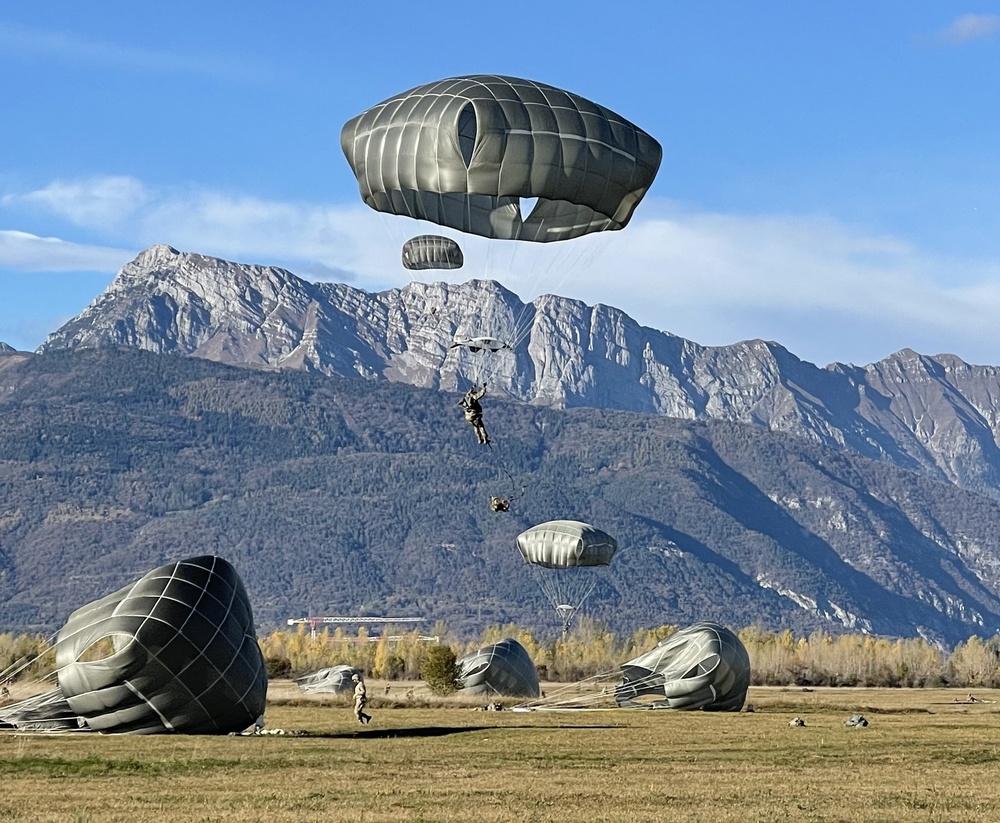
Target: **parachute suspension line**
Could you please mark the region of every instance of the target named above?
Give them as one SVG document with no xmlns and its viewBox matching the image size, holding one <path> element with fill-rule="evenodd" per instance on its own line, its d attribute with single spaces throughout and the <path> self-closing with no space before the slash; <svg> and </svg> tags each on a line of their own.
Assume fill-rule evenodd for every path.
<svg viewBox="0 0 1000 823">
<path fill-rule="evenodd" d="M 530 334 L 535 314 L 529 310 L 543 291 L 541 284 L 545 283 L 544 294 L 558 294 L 567 280 L 579 271 L 579 266 L 572 262 L 583 253 L 579 239 L 557 243 L 543 244 L 543 248 L 538 252 L 549 257 L 536 271 L 528 290 L 532 297 L 524 304 L 515 322 L 515 332 L 511 342 L 512 346 L 519 345 Z"/>
<path fill-rule="evenodd" d="M 498 450 L 494 448 L 492 442 L 489 442 L 488 447 L 493 455 L 498 474 L 498 481 L 505 477 L 510 484 L 511 491 L 507 498 L 510 502 L 518 500 L 525 495 L 525 485 L 522 483 L 519 489 L 514 476 L 501 457 Z"/>
<path fill-rule="evenodd" d="M 608 689 L 608 684 L 620 674 L 617 670 L 598 674 L 575 683 L 564 685 L 549 693 L 548 697 L 535 700 L 514 707 L 515 711 L 553 710 L 558 711 L 608 709 L 609 693 L 613 700 L 613 689 Z"/>
<path fill-rule="evenodd" d="M 540 588 L 550 604 L 562 621 L 562 631 L 564 639 L 568 633 L 569 626 L 573 618 L 582 608 L 596 586 L 597 577 L 593 569 L 549 569 L 533 567 Z"/>
<path fill-rule="evenodd" d="M 539 247 L 535 252 L 547 258 L 534 271 L 534 277 L 529 282 L 528 291 L 532 296 L 541 291 L 542 282 L 546 283 L 546 293 L 559 293 L 567 281 L 582 270 L 588 268 L 603 255 L 613 238 L 610 231 L 595 233 L 571 240 L 553 243 L 525 243 L 526 246 Z M 524 304 L 515 320 L 513 333 L 509 342 L 512 348 L 518 346 L 530 334 L 531 328 L 529 313 L 532 297 Z"/>
<path fill-rule="evenodd" d="M 520 711 L 539 710 L 567 711 L 576 710 L 581 711 L 612 708 L 649 709 L 653 707 L 633 702 L 618 704 L 616 691 L 623 687 L 628 691 L 630 687 L 641 689 L 662 685 L 662 676 L 654 672 L 637 680 L 624 683 L 622 669 L 616 670 L 600 673 L 575 683 L 561 686 L 546 697 L 525 703 L 513 708 Z"/>
</svg>

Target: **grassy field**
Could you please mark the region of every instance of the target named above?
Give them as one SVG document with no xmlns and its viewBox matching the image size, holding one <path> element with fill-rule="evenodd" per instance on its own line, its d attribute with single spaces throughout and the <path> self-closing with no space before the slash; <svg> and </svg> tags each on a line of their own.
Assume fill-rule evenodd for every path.
<svg viewBox="0 0 1000 823">
<path fill-rule="evenodd" d="M 192 821 L 505 821 L 629 821 L 732 821 L 742 823 L 793 821 L 995 823 L 1000 817 L 1000 701 L 1000 692 L 976 691 L 978 703 L 964 703 L 968 691 L 926 690 L 752 688 L 753 713 L 722 714 L 614 710 L 586 712 L 481 712 L 459 704 L 390 707 L 376 695 L 371 726 L 358 727 L 346 703 L 302 699 L 286 684 L 273 685 L 267 725 L 286 734 L 212 737 L 171 736 L 107 737 L 85 734 L 56 736 L 0 734 L 0 821 L 71 821 L 75 823 Z M 844 721 L 854 712 L 862 712 L 872 724 L 866 728 L 845 728 Z M 788 725 L 795 715 L 806 721 L 803 728 Z M 378 683 L 369 683 L 371 694 L 382 695 Z"/>
</svg>

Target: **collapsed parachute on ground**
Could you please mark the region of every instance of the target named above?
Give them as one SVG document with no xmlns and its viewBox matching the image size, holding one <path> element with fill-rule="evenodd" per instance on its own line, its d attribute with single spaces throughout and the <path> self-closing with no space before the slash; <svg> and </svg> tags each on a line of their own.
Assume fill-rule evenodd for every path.
<svg viewBox="0 0 1000 823">
<path fill-rule="evenodd" d="M 583 605 L 602 576 L 598 573 L 609 565 L 617 549 L 617 541 L 605 532 L 587 523 L 569 520 L 558 520 L 540 524 L 518 535 L 517 546 L 523 558 L 532 568 L 539 586 L 563 622 L 564 634 L 573 616 Z"/>
<path fill-rule="evenodd" d="M 353 675 L 361 671 L 357 668 L 346 665 L 339 665 L 321 669 L 295 681 L 302 691 L 313 693 L 338 693 L 352 691 L 356 687 L 352 681 Z"/>
<path fill-rule="evenodd" d="M 449 238 L 435 235 L 421 235 L 408 240 L 402 247 L 402 264 L 408 270 L 418 270 L 437 269 L 448 270 L 461 268 L 464 263 L 463 253 L 457 242 Z"/>
<path fill-rule="evenodd" d="M 568 91 L 526 80 L 491 74 L 446 79 L 414 88 L 374 106 L 346 123 L 341 131 L 341 146 L 357 179 L 364 202 L 377 211 L 417 218 L 489 238 L 550 242 L 624 227 L 655 177 L 663 154 L 659 143 L 646 132 L 610 110 Z M 521 198 L 537 198 L 529 214 L 521 214 Z"/>
<path fill-rule="evenodd" d="M 201 556 L 155 568 L 133 584 L 74 611 L 56 637 L 55 650 L 58 689 L 0 709 L 0 722 L 20 729 L 85 730 L 109 733 L 152 733 L 221 734 L 245 730 L 264 712 L 267 687 L 266 666 L 255 636 L 251 607 L 242 581 L 232 565 L 216 556 Z"/>
<path fill-rule="evenodd" d="M 513 638 L 507 638 L 497 643 L 480 649 L 457 660 L 462 693 L 473 695 L 539 697 L 539 682 L 536 668 L 524 647 Z"/>
<path fill-rule="evenodd" d="M 699 622 L 664 639 L 652 651 L 621 665 L 621 681 L 615 688 L 615 701 L 620 706 L 715 711 L 739 711 L 743 706 L 750 683 L 750 662 L 746 648 L 737 636 L 727 628 L 713 622 Z"/>
</svg>

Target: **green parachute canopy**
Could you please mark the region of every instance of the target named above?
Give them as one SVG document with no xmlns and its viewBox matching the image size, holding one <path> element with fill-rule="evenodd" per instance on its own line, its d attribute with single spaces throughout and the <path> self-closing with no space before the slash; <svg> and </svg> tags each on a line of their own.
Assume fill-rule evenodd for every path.
<svg viewBox="0 0 1000 823">
<path fill-rule="evenodd" d="M 419 235 L 408 240 L 403 246 L 401 255 L 404 268 L 408 270 L 424 270 L 433 269 L 448 270 L 461 268 L 464 263 L 463 253 L 458 243 L 450 238 L 436 235 Z"/>
<path fill-rule="evenodd" d="M 148 733 L 222 734 L 244 730 L 264 713 L 267 687 L 266 665 L 256 639 L 251 607 L 242 581 L 232 565 L 217 556 L 200 556 L 155 568 L 134 583 L 74 611 L 56 637 L 57 690 L 0 710 L 0 722 L 19 728 L 78 729 L 114 733 Z"/>
<path fill-rule="evenodd" d="M 517 545 L 525 562 L 540 567 L 556 570 L 562 570 L 581 567 L 608 566 L 617 550 L 617 543 L 613 537 L 589 524 L 572 520 L 557 520 L 536 525 L 517 536 Z"/>
<path fill-rule="evenodd" d="M 474 695 L 538 697 L 540 692 L 537 670 L 526 649 L 515 639 L 507 638 L 497 643 L 481 648 L 457 661 L 462 693 Z"/>
<path fill-rule="evenodd" d="M 493 75 L 472 75 L 442 80 L 417 87 L 383 101 L 345 123 L 341 133 L 341 147 L 357 179 L 363 201 L 377 211 L 424 220 L 488 238 L 545 242 L 565 240 L 596 232 L 623 228 L 655 178 L 663 154 L 659 143 L 642 129 L 610 110 L 570 92 L 529 80 Z M 528 199 L 535 200 L 529 214 L 521 213 Z"/>
<path fill-rule="evenodd" d="M 557 520 L 540 524 L 517 535 L 517 545 L 523 559 L 531 568 L 539 587 L 563 622 L 563 633 L 567 632 L 572 617 L 581 609 L 608 567 L 617 550 L 617 542 L 612 536 L 590 524 L 572 520 Z"/>
<path fill-rule="evenodd" d="M 650 651 L 622 665 L 620 682 L 615 688 L 615 701 L 620 706 L 715 711 L 739 711 L 743 706 L 750 683 L 751 670 L 749 656 L 743 643 L 732 631 L 716 622 L 699 622 L 666 638 Z"/>
</svg>

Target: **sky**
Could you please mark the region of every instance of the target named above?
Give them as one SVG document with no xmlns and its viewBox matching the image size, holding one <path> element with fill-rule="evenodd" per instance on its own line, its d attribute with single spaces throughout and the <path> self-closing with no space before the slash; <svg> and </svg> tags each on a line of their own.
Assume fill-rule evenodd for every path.
<svg viewBox="0 0 1000 823">
<path fill-rule="evenodd" d="M 342 282 L 374 292 L 410 281 L 398 258 L 403 240 L 435 227 L 367 209 L 338 142 L 344 122 L 393 94 L 436 80 L 469 73 L 506 74 L 562 87 L 614 110 L 652 134 L 664 148 L 658 176 L 626 228 L 565 243 L 531 244 L 461 238 L 467 265 L 423 280 L 496 278 L 526 301 L 546 292 L 621 308 L 642 324 L 712 346 L 756 338 L 775 341 L 809 362 L 869 364 L 906 347 L 924 354 L 952 353 L 974 364 L 1000 364 L 1000 4 L 853 0 L 830 3 L 671 0 L 472 3 L 384 0 L 378 3 L 175 0 L 169 4 L 51 0 L 0 6 L 0 341 L 30 351 L 102 293 L 122 266 L 154 243 L 243 263 L 279 265 L 306 279 Z"/>
</svg>

